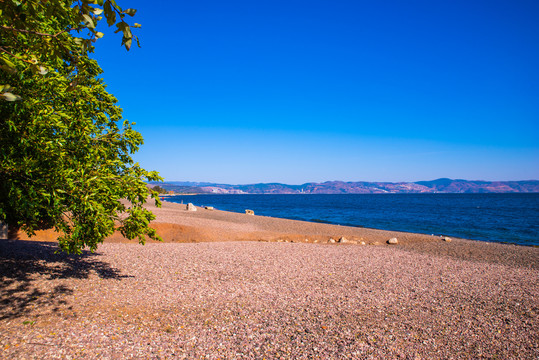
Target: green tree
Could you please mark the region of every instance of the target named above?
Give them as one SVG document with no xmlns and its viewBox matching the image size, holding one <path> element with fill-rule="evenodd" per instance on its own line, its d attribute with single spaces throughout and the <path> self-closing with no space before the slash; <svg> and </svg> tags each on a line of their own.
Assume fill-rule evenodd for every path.
<svg viewBox="0 0 539 360">
<path fill-rule="evenodd" d="M 61 234 L 58 240 L 60 248 L 66 252 L 79 253 L 87 246 L 94 252 L 98 244 L 117 229 L 128 239 L 137 239 L 143 244 L 146 236 L 155 239 L 160 239 L 149 225 L 155 216 L 142 206 L 150 195 L 160 205 L 157 193 L 147 188 L 145 181 L 161 180 L 157 172 L 146 171 L 133 161 L 131 156 L 143 143 L 142 136 L 132 128 L 133 123 L 122 120 L 122 111 L 113 95 L 107 93 L 98 63 L 88 56 L 94 51 L 94 43 L 104 35 L 95 28 L 102 19 L 122 34 L 122 44 L 129 50 L 133 40 L 138 41 L 130 30 L 141 25 L 129 25 L 127 19 L 135 14 L 136 10 L 120 8 L 114 0 L 46 0 L 0 0 L 0 220 L 13 227 L 18 227 L 31 235 L 37 230 L 53 228 Z"/>
<path fill-rule="evenodd" d="M 160 186 L 157 185 L 153 187 L 152 190 L 157 192 L 159 194 L 164 194 L 168 193 L 166 189 L 165 189 Z"/>
</svg>

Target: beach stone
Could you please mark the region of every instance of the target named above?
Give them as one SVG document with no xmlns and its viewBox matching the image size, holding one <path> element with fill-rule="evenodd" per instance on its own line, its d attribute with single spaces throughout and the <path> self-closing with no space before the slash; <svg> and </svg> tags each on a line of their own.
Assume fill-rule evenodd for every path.
<svg viewBox="0 0 539 360">
<path fill-rule="evenodd" d="M 393 245 L 398 244 L 398 239 L 396 238 L 392 238 L 387 241 L 388 244 L 392 244 Z"/>
<path fill-rule="evenodd" d="M 335 239 L 331 238 L 330 238 L 328 242 L 331 243 L 335 243 L 336 242 Z"/>
<path fill-rule="evenodd" d="M 339 239 L 339 243 L 350 243 L 350 241 L 344 237 L 342 237 Z"/>
<path fill-rule="evenodd" d="M 247 215 L 255 215 L 254 211 L 252 210 L 246 209 L 245 212 Z"/>
<path fill-rule="evenodd" d="M 196 207 L 191 203 L 188 203 L 187 206 L 187 211 L 197 211 Z"/>
<path fill-rule="evenodd" d="M 360 245 L 365 245 L 366 244 L 363 240 L 362 242 L 361 240 Z"/>
<path fill-rule="evenodd" d="M 446 242 L 450 242 L 453 240 L 449 237 L 445 236 L 441 238 L 443 239 L 442 240 Z"/>
<path fill-rule="evenodd" d="M 214 207 L 210 206 L 205 206 L 205 209 L 210 210 L 214 210 Z"/>
</svg>

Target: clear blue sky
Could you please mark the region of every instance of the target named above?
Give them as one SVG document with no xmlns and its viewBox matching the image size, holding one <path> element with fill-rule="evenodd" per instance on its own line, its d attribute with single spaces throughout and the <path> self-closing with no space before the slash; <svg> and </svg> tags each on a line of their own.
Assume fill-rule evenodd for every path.
<svg viewBox="0 0 539 360">
<path fill-rule="evenodd" d="M 105 71 L 103 77 L 123 108 L 125 117 L 137 123 L 136 129 L 144 135 L 145 144 L 135 157 L 146 169 L 159 171 L 166 180 L 203 181 L 240 184 L 260 182 L 280 182 L 296 184 L 312 181 L 418 181 L 442 177 L 489 180 L 539 179 L 539 0 L 523 1 L 470 0 L 422 1 L 297 1 L 293 0 L 221 1 L 140 1 L 118 0 L 119 6 L 139 9 L 133 21 L 143 24 L 138 31 L 142 47 L 126 52 L 120 45 L 120 37 L 109 29 L 98 43 L 95 56 Z"/>
</svg>

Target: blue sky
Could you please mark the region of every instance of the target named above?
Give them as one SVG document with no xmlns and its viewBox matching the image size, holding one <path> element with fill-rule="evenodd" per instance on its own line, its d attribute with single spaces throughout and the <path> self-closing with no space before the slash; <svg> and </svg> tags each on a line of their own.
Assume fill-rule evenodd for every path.
<svg viewBox="0 0 539 360">
<path fill-rule="evenodd" d="M 133 21 L 143 24 L 138 31 L 142 47 L 127 52 L 120 47 L 120 37 L 109 30 L 97 44 L 95 56 L 104 70 L 104 79 L 124 110 L 124 114 L 144 136 L 146 145 L 133 157 L 149 170 L 158 170 L 166 180 L 204 181 L 241 184 L 260 182 L 281 182 L 295 184 L 313 181 L 418 181 L 442 177 L 489 180 L 539 179 L 539 12 L 539 1 L 294 1 L 119 1 L 119 6 L 139 9 Z"/>
</svg>

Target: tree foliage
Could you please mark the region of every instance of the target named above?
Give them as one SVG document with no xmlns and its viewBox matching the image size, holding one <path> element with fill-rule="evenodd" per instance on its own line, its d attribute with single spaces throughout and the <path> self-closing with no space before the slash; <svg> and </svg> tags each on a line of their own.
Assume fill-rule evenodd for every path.
<svg viewBox="0 0 539 360">
<path fill-rule="evenodd" d="M 167 194 L 168 192 L 167 190 L 158 185 L 155 186 L 151 189 L 159 194 Z"/>
<path fill-rule="evenodd" d="M 92 250 L 117 228 L 126 237 L 144 243 L 145 237 L 159 238 L 149 224 L 155 216 L 142 206 L 150 195 L 160 205 L 157 193 L 148 189 L 144 181 L 161 180 L 157 173 L 146 171 L 133 161 L 131 156 L 144 143 L 141 135 L 132 128 L 134 124 L 122 119 L 122 112 L 115 97 L 107 92 L 98 63 L 88 56 L 94 51 L 94 43 L 105 34 L 95 30 L 98 23 L 103 20 L 122 34 L 122 44 L 129 50 L 133 40 L 138 41 L 130 30 L 139 24 L 129 25 L 127 19 L 135 14 L 136 10 L 120 8 L 113 0 L 75 1 L 63 0 L 0 0 L 0 220 L 34 235 L 35 230 L 53 228 L 60 233 L 59 244 L 63 251 L 79 253 L 86 246 Z"/>
</svg>

